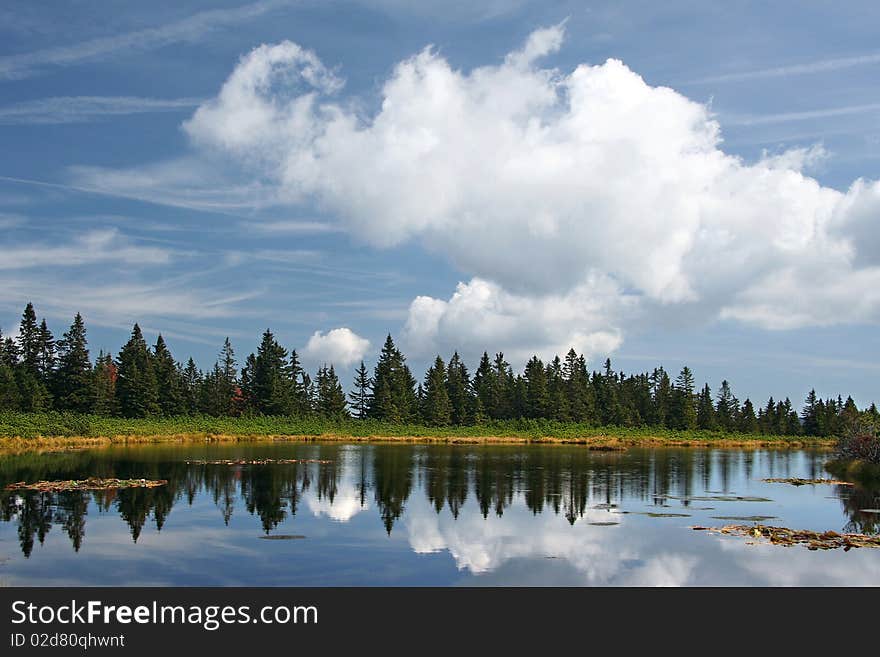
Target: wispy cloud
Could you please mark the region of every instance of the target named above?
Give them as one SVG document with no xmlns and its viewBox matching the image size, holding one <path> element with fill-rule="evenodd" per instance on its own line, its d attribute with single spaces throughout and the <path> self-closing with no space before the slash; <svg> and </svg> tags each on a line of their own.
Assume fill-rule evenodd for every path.
<svg viewBox="0 0 880 657">
<path fill-rule="evenodd" d="M 133 244 L 114 229 L 91 231 L 78 237 L 68 244 L 58 244 L 36 243 L 15 245 L 6 252 L 0 262 L 0 270 L 18 270 L 38 267 L 42 268 L 64 266 L 91 265 L 113 261 L 129 264 L 155 265 L 168 263 L 171 255 L 168 250 L 154 247 L 146 247 Z"/>
<path fill-rule="evenodd" d="M 196 98 L 163 99 L 125 96 L 67 96 L 38 99 L 0 107 L 0 124 L 11 125 L 34 124 L 58 124 L 81 123 L 112 116 L 159 112 L 178 111 L 191 108 L 200 104 L 201 100 Z"/>
<path fill-rule="evenodd" d="M 281 234 L 303 234 L 320 233 L 341 232 L 342 228 L 336 225 L 330 223 L 314 220 L 278 220 L 274 221 L 254 221 L 242 222 L 242 226 L 245 230 L 274 235 Z"/>
<path fill-rule="evenodd" d="M 689 84 L 701 84 L 750 80 L 822 73 L 860 66 L 880 63 L 880 53 L 855 56 L 825 59 L 799 64 L 728 73 L 690 81 Z"/>
<path fill-rule="evenodd" d="M 46 67 L 62 67 L 102 58 L 119 51 L 141 51 L 155 49 L 175 43 L 195 41 L 212 30 L 228 25 L 236 25 L 242 21 L 258 17 L 270 11 L 292 4 L 290 0 L 265 0 L 232 9 L 219 9 L 200 12 L 181 20 L 156 27 L 90 40 L 71 45 L 0 57 L 0 80 L 20 79 L 34 75 Z"/>
<path fill-rule="evenodd" d="M 832 108 L 794 112 L 747 116 L 732 116 L 723 120 L 725 125 L 758 125 L 782 123 L 805 120 L 831 118 L 839 116 L 846 116 L 865 113 L 880 112 L 880 103 L 872 103 Z"/>
</svg>

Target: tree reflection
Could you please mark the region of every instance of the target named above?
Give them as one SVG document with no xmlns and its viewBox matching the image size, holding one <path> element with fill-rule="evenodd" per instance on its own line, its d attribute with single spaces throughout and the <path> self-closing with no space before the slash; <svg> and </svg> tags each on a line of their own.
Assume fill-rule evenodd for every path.
<svg viewBox="0 0 880 657">
<path fill-rule="evenodd" d="M 167 479 L 167 486 L 84 492 L 46 493 L 0 492 L 0 521 L 16 523 L 19 545 L 26 558 L 32 554 L 35 544 L 44 542 L 53 525 L 58 525 L 77 553 L 85 542 L 87 516 L 90 508 L 100 513 L 116 513 L 127 525 L 135 543 L 151 523 L 160 532 L 175 505 L 193 505 L 201 498 L 212 500 L 223 524 L 228 526 L 237 508 L 257 517 L 265 535 L 295 516 L 306 494 L 332 505 L 339 500 L 342 477 L 354 484 L 361 508 L 365 508 L 370 492 L 377 505 L 380 522 L 389 535 L 403 515 L 416 484 L 436 513 L 447 513 L 457 520 L 464 505 L 473 500 L 482 517 L 502 516 L 511 505 L 522 505 L 534 514 L 551 513 L 564 517 L 571 526 L 584 518 L 589 507 L 610 508 L 624 500 L 639 500 L 648 505 L 684 504 L 700 491 L 726 492 L 758 472 L 786 473 L 794 467 L 820 473 L 824 457 L 818 454 L 686 449 L 636 450 L 624 453 L 596 453 L 580 447 L 486 447 L 390 445 L 333 445 L 303 445 L 300 451 L 309 457 L 298 462 L 233 465 L 191 462 L 166 452 L 96 452 L 11 457 L 0 466 L 0 482 L 75 479 L 96 475 L 105 477 Z M 877 491 L 856 487 L 837 490 L 849 520 L 844 531 L 878 533 L 879 515 L 862 511 L 880 506 Z M 795 466 L 790 462 L 793 457 L 807 460 Z"/>
</svg>

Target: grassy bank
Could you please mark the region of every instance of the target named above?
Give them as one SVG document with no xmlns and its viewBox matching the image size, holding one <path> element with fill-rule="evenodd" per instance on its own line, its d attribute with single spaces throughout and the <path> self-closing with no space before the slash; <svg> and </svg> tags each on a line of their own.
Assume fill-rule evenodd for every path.
<svg viewBox="0 0 880 657">
<path fill-rule="evenodd" d="M 855 459 L 835 459 L 827 463 L 825 467 L 828 472 L 842 479 L 858 482 L 859 484 L 875 488 L 880 484 L 880 464 L 872 463 L 863 460 Z"/>
<path fill-rule="evenodd" d="M 238 418 L 198 416 L 134 419 L 60 413 L 35 413 L 1 412 L 0 417 L 0 448 L 17 449 L 64 447 L 89 447 L 121 443 L 208 441 L 307 440 L 384 440 L 389 441 L 465 443 L 522 443 L 535 442 L 584 444 L 594 448 L 615 449 L 638 445 L 775 447 L 830 446 L 834 440 L 787 436 L 746 435 L 709 431 L 678 431 L 660 428 L 595 427 L 581 424 L 536 420 L 492 422 L 484 425 L 460 427 L 431 427 L 375 421 L 341 420 L 337 421 L 312 418 L 260 416 Z"/>
</svg>

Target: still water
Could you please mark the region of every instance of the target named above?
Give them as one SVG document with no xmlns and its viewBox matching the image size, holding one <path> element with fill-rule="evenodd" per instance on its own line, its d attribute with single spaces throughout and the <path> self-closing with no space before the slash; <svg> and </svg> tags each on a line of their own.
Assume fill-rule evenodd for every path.
<svg viewBox="0 0 880 657">
<path fill-rule="evenodd" d="M 678 449 L 635 449 L 622 453 L 593 452 L 577 446 L 456 446 L 365 444 L 276 443 L 260 444 L 119 447 L 74 452 L 0 456 L 0 487 L 12 482 L 103 477 L 168 479 L 168 485 L 152 489 L 57 493 L 0 493 L 0 585 L 257 585 L 880 585 L 880 549 L 810 551 L 802 546 L 749 545 L 745 539 L 690 530 L 691 525 L 747 524 L 760 515 L 763 523 L 796 528 L 874 533 L 880 532 L 880 515 L 860 510 L 880 508 L 880 491 L 829 485 L 796 486 L 761 482 L 768 477 L 826 477 L 824 452 Z M 230 466 L 186 462 L 225 459 L 305 459 L 322 462 Z"/>
</svg>

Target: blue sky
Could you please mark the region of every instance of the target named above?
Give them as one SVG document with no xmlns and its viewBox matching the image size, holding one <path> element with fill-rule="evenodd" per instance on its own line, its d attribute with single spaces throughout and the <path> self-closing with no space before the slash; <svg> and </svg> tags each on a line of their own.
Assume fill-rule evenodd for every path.
<svg viewBox="0 0 880 657">
<path fill-rule="evenodd" d="M 267 326 L 313 366 L 333 359 L 348 378 L 354 359 L 372 360 L 387 331 L 399 337 L 418 373 L 434 352 L 459 348 L 473 365 L 479 352 L 503 350 L 517 367 L 526 353 L 548 354 L 574 344 L 597 366 L 607 353 L 625 371 L 690 364 L 700 382 L 730 379 L 739 398 L 791 397 L 798 402 L 813 385 L 821 395 L 851 394 L 862 404 L 878 399 L 880 243 L 874 235 L 880 211 L 880 107 L 877 3 L 541 2 L 451 2 L 441 9 L 390 0 L 375 2 L 198 2 L 108 3 L 6 2 L 0 12 L 0 329 L 12 333 L 28 299 L 59 335 L 78 309 L 86 318 L 92 348 L 116 351 L 136 320 L 152 340 L 161 329 L 176 356 L 209 367 L 227 334 L 243 359 Z"/>
</svg>

